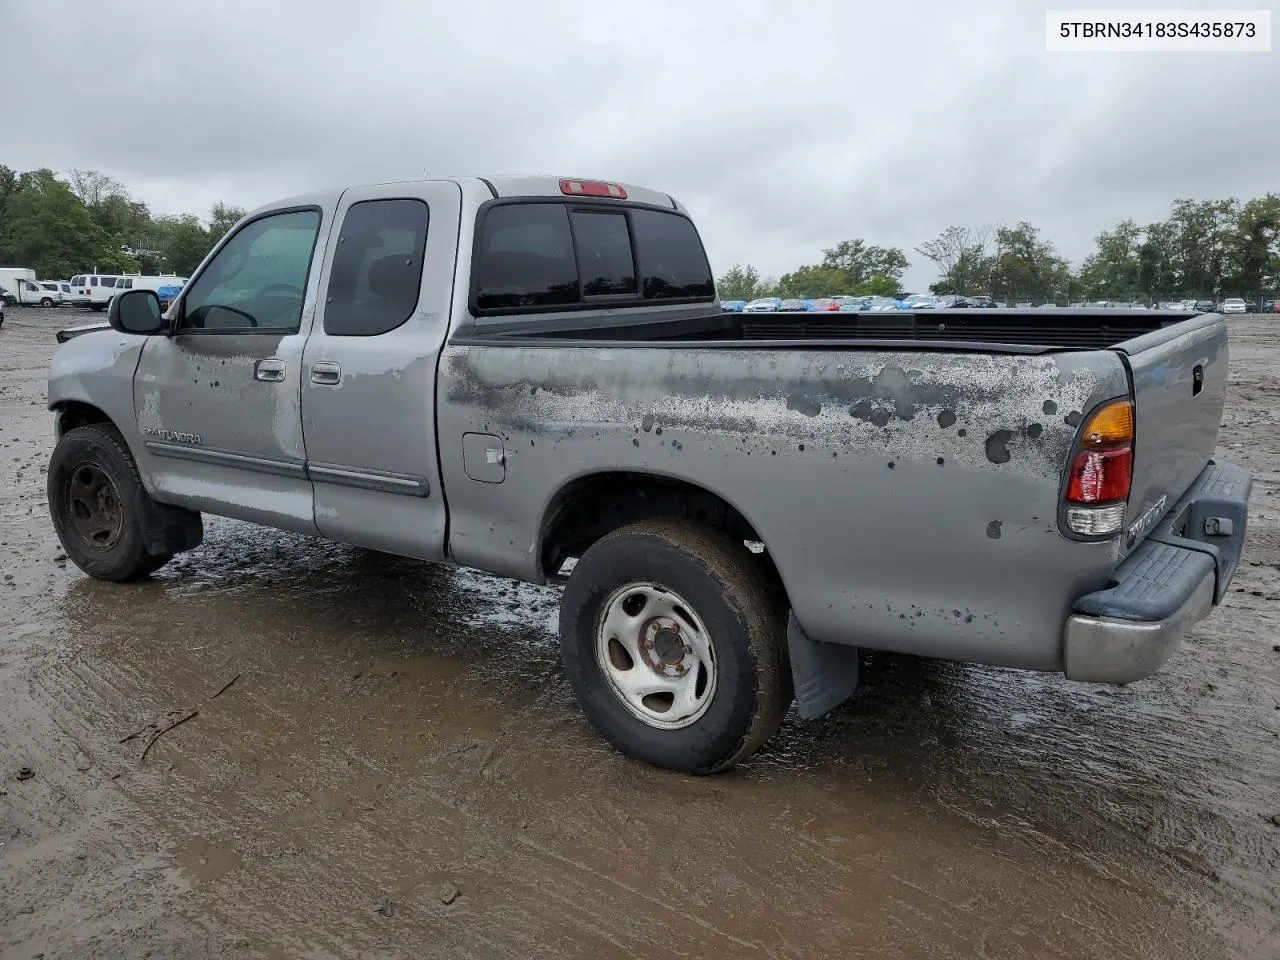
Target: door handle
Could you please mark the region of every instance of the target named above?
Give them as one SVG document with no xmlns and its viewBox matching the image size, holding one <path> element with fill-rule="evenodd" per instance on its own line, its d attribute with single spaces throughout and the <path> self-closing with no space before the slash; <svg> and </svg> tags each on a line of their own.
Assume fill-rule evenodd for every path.
<svg viewBox="0 0 1280 960">
<path fill-rule="evenodd" d="M 311 381 L 316 384 L 323 385 L 335 385 L 339 383 L 341 376 L 341 370 L 340 365 L 334 362 L 321 361 L 313 363 L 311 370 Z"/>
<path fill-rule="evenodd" d="M 285 380 L 285 361 L 274 358 L 268 358 L 257 361 L 254 370 L 254 376 L 256 380 L 266 382 L 280 382 Z"/>
</svg>

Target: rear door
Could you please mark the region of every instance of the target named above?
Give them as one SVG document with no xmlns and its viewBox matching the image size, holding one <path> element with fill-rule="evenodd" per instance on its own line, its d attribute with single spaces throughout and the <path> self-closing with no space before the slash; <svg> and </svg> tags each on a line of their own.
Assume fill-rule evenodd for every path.
<svg viewBox="0 0 1280 960">
<path fill-rule="evenodd" d="M 1143 539 L 1189 487 L 1214 454 L 1224 406 L 1228 367 L 1228 331 L 1221 315 L 1202 315 L 1119 345 L 1131 370 L 1135 402 L 1134 472 L 1122 548 L 1126 553 Z"/>
<path fill-rule="evenodd" d="M 348 190 L 342 197 L 321 280 L 322 300 L 303 361 L 302 412 L 309 473 L 314 489 L 316 527 L 327 537 L 375 549 L 431 560 L 444 557 L 446 512 L 436 455 L 435 371 L 450 317 L 462 190 L 452 182 L 422 182 Z"/>
<path fill-rule="evenodd" d="M 327 221 L 318 205 L 269 211 L 243 224 L 218 250 L 184 292 L 174 313 L 175 336 L 151 336 L 142 352 L 134 384 L 135 413 L 148 456 L 147 465 L 157 499 L 272 526 L 314 533 L 311 490 L 306 474 L 299 402 L 303 351 L 317 294 L 317 270 L 313 265 Z"/>
</svg>

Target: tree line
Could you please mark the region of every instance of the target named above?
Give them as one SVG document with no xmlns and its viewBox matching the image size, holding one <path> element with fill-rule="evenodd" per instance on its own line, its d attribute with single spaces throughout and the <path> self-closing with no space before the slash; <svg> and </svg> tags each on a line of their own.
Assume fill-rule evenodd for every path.
<svg viewBox="0 0 1280 960">
<path fill-rule="evenodd" d="M 997 224 L 974 227 L 950 226 L 914 251 L 935 268 L 938 278 L 928 287 L 933 294 L 987 295 L 1007 302 L 1060 303 L 1100 300 L 1148 302 L 1238 296 L 1256 300 L 1275 296 L 1280 288 L 1280 195 L 1270 194 L 1251 200 L 1176 200 L 1167 219 L 1143 225 L 1127 218 L 1095 237 L 1095 249 L 1075 269 L 1033 223 L 1021 221 L 1012 226 Z M 717 282 L 723 300 L 747 300 L 770 296 L 804 298 L 838 295 L 901 295 L 903 275 L 911 264 L 901 248 L 873 246 L 853 238 L 824 251 L 820 263 L 802 266 L 778 278 L 764 278 L 755 267 L 736 263 Z"/>
<path fill-rule="evenodd" d="M 219 202 L 212 209 L 206 222 L 191 214 L 154 215 L 145 203 L 132 197 L 121 182 L 97 171 L 73 169 L 60 176 L 49 168 L 20 172 L 0 164 L 0 264 L 34 268 L 41 279 L 63 279 L 84 272 L 190 275 L 208 252 L 245 213 L 243 209 Z"/>
<path fill-rule="evenodd" d="M 1280 195 L 1270 194 L 1250 200 L 1176 200 L 1165 220 L 1142 225 L 1128 218 L 1096 236 L 1094 250 L 1075 269 L 1033 223 L 950 226 L 914 250 L 937 271 L 931 293 L 985 294 L 1001 300 L 1063 303 L 1103 299 L 1151 302 L 1191 298 L 1274 297 L 1280 287 Z M 245 210 L 219 202 L 204 221 L 192 214 L 156 215 L 117 180 L 98 171 L 74 169 L 61 176 L 47 168 L 20 173 L 0 164 L 0 264 L 33 267 L 41 278 L 60 279 L 86 271 L 190 274 Z M 799 297 L 902 294 L 902 277 L 912 264 L 901 248 L 876 246 L 856 237 L 824 250 L 819 263 L 803 265 L 778 278 L 764 278 L 752 265 L 734 264 L 716 283 L 722 300 L 748 300 L 766 296 Z"/>
</svg>

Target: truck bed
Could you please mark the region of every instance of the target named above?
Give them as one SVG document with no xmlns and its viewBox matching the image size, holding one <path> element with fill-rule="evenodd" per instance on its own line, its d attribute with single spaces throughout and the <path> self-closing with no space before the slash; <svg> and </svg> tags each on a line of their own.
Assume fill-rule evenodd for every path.
<svg viewBox="0 0 1280 960">
<path fill-rule="evenodd" d="M 526 318 L 485 328 L 485 336 L 564 341 L 719 342 L 741 344 L 745 341 L 768 341 L 774 345 L 803 342 L 806 347 L 847 346 L 851 339 L 863 345 L 1033 354 L 1065 350 L 1110 349 L 1137 338 L 1152 334 L 1196 316 L 1194 312 L 1058 308 L 1033 310 L 975 309 L 851 313 L 789 312 L 749 314 L 722 312 L 643 318 L 623 315 L 555 318 Z"/>
</svg>

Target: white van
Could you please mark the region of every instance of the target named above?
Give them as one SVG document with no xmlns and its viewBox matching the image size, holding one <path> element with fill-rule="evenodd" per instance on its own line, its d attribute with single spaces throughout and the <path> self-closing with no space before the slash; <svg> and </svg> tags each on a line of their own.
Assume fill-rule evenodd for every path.
<svg viewBox="0 0 1280 960">
<path fill-rule="evenodd" d="M 72 296 L 72 305 L 91 308 L 96 311 L 105 310 L 115 292 L 117 281 L 123 278 L 119 275 L 106 275 L 92 274 L 90 275 L 78 275 L 71 278 Z"/>
</svg>

